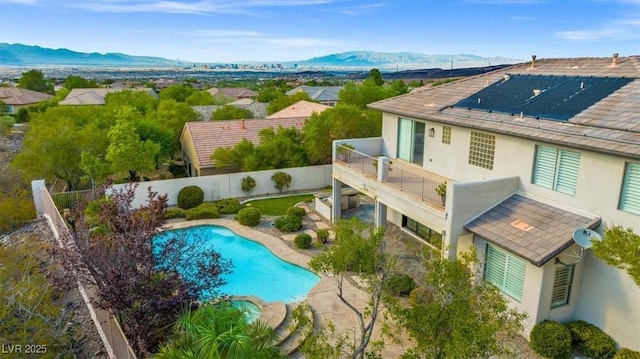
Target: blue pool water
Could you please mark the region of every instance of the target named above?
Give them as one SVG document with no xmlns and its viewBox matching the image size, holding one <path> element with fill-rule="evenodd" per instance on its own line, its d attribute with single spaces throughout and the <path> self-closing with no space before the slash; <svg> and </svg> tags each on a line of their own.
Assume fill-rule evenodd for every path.
<svg viewBox="0 0 640 359">
<path fill-rule="evenodd" d="M 219 252 L 222 258 L 231 260 L 233 265 L 232 272 L 224 276 L 227 284 L 219 288 L 222 293 L 233 296 L 253 296 L 261 298 L 264 302 L 298 302 L 303 300 L 311 288 L 319 281 L 319 277 L 312 272 L 303 268 L 285 261 L 276 256 L 261 244 L 237 235 L 226 227 L 208 225 L 176 230 L 186 232 L 188 241 L 204 241 L 200 247 L 204 250 L 212 248 Z"/>
</svg>

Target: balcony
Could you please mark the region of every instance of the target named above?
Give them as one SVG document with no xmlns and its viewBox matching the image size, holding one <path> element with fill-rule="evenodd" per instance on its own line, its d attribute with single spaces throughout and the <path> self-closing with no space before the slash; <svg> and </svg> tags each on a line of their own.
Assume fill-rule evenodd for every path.
<svg viewBox="0 0 640 359">
<path fill-rule="evenodd" d="M 443 212 L 445 204 L 444 197 L 436 191 L 438 187 L 442 188 L 447 186 L 447 179 L 436 174 L 416 168 L 409 164 L 401 161 L 394 161 L 380 155 L 383 147 L 381 138 L 341 141 L 335 144 L 334 159 L 334 165 L 347 167 L 351 172 L 356 172 L 368 180 L 369 185 L 380 185 L 397 192 L 408 195 Z"/>
</svg>

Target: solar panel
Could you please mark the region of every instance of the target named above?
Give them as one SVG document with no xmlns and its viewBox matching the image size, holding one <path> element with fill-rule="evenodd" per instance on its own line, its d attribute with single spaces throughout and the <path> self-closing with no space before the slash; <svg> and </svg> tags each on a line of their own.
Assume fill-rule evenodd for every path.
<svg viewBox="0 0 640 359">
<path fill-rule="evenodd" d="M 470 96 L 456 103 L 454 107 L 511 114 L 557 121 L 566 121 L 619 89 L 634 79 L 628 78 L 540 75 L 514 74 L 504 76 L 504 78 L 490 85 Z"/>
</svg>

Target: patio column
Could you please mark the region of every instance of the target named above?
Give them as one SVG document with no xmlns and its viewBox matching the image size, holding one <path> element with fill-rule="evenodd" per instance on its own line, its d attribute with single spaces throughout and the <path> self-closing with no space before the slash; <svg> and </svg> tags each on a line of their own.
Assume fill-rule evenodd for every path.
<svg viewBox="0 0 640 359">
<path fill-rule="evenodd" d="M 34 201 L 37 216 L 41 216 L 44 212 L 40 193 L 40 189 L 42 188 L 46 188 L 45 181 L 46 180 L 33 180 L 31 183 L 32 190 L 32 194 Z"/>
<path fill-rule="evenodd" d="M 381 202 L 377 199 L 375 201 L 375 226 L 379 228 L 384 228 L 386 227 L 387 217 L 387 206 Z"/>
<path fill-rule="evenodd" d="M 390 161 L 388 157 L 384 156 L 380 156 L 379 158 L 378 156 L 377 176 L 377 180 L 381 182 L 383 182 L 387 180 L 389 168 Z"/>
<path fill-rule="evenodd" d="M 336 224 L 340 220 L 341 216 L 341 200 L 342 186 L 342 182 L 334 178 L 332 180 L 332 200 L 331 219 L 332 223 Z"/>
</svg>

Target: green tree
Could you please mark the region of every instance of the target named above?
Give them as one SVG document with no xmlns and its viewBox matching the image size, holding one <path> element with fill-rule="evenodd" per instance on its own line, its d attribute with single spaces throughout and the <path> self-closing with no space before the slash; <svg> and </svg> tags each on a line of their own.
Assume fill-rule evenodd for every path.
<svg viewBox="0 0 640 359">
<path fill-rule="evenodd" d="M 185 123 L 197 120 L 199 115 L 193 108 L 185 103 L 178 102 L 172 98 L 167 100 L 162 100 L 158 105 L 155 116 L 157 121 L 165 128 L 169 129 L 174 134 L 176 141 L 178 141 L 182 132 Z"/>
<path fill-rule="evenodd" d="M 193 106 L 200 106 L 215 105 L 216 101 L 210 93 L 206 91 L 195 91 L 187 97 L 186 97 L 185 101 L 188 105 Z"/>
<path fill-rule="evenodd" d="M 153 112 L 158 104 L 158 100 L 146 91 L 130 90 L 125 90 L 121 91 L 109 93 L 105 97 L 105 106 L 116 111 L 125 106 L 133 107 L 142 115 L 148 114 Z"/>
<path fill-rule="evenodd" d="M 138 180 L 137 173 L 140 171 L 152 171 L 155 166 L 155 159 L 160 151 L 160 145 L 149 140 L 142 141 L 136 132 L 134 123 L 125 119 L 120 119 L 116 123 L 108 132 L 108 138 L 110 143 L 106 151 L 106 158 L 111 164 L 113 172 L 129 172 L 129 180 L 133 182 Z"/>
<path fill-rule="evenodd" d="M 269 115 L 279 111 L 302 100 L 309 101 L 313 101 L 306 92 L 301 91 L 291 95 L 287 96 L 287 95 L 278 96 L 277 98 L 272 99 L 267 108 L 267 112 Z"/>
<path fill-rule="evenodd" d="M 522 320 L 527 316 L 509 308 L 507 301 L 497 288 L 488 282 L 477 281 L 477 273 L 472 269 L 479 267 L 475 251 L 461 255 L 455 261 L 436 255 L 425 262 L 426 276 L 420 279 L 421 286 L 413 291 L 407 305 L 390 296 L 385 304 L 391 315 L 397 322 L 400 327 L 404 328 L 415 344 L 403 357 L 410 358 L 485 358 L 500 355 L 509 354 L 500 341 L 504 338 L 515 337 L 522 329 Z"/>
<path fill-rule="evenodd" d="M 336 282 L 339 299 L 353 312 L 357 319 L 358 327 L 352 335 L 336 332 L 332 322 L 321 328 L 305 341 L 301 350 L 307 359 L 342 358 L 346 357 L 351 358 L 379 357 L 379 351 L 384 344 L 380 341 L 370 341 L 379 314 L 383 295 L 383 287 L 389 275 L 395 267 L 394 262 L 384 250 L 384 230 L 380 228 L 374 228 L 355 217 L 351 219 L 340 221 L 335 229 L 335 240 L 333 245 L 311 259 L 309 266 L 316 272 L 329 273 Z M 347 277 L 356 274 L 363 279 L 370 297 L 365 308 L 360 308 L 346 297 L 343 292 L 344 284 Z"/>
<path fill-rule="evenodd" d="M 264 103 L 267 103 L 272 101 L 280 97 L 285 96 L 284 92 L 278 88 L 274 86 L 268 86 L 270 87 L 265 87 L 265 88 L 258 92 L 257 101 Z"/>
<path fill-rule="evenodd" d="M 393 93 L 393 96 L 396 96 L 408 93 L 409 92 L 409 88 L 406 83 L 402 80 L 395 80 L 391 82 L 390 87 Z"/>
<path fill-rule="evenodd" d="M 140 141 L 151 141 L 160 145 L 160 150 L 154 159 L 156 169 L 158 169 L 161 164 L 172 158 L 174 154 L 179 147 L 179 143 L 174 133 L 170 129 L 164 128 L 156 121 L 147 117 L 135 123 L 136 131 L 140 137 Z"/>
<path fill-rule="evenodd" d="M 592 249 L 595 256 L 605 261 L 607 264 L 615 266 L 620 269 L 625 270 L 633 279 L 638 286 L 640 286 L 640 235 L 634 233 L 632 228 L 624 228 L 618 225 L 614 225 L 605 227 L 603 239 L 599 241 L 593 241 Z"/>
<path fill-rule="evenodd" d="M 277 131 L 271 127 L 261 130 L 259 134 L 260 140 L 260 144 L 255 150 L 256 159 L 259 164 L 259 169 L 271 169 L 286 168 L 308 166 L 309 162 L 307 152 L 302 143 L 302 136 L 299 130 L 295 128 L 284 128 L 280 125 Z"/>
<path fill-rule="evenodd" d="M 375 68 L 374 68 L 369 71 L 368 79 L 370 79 L 375 85 L 379 86 L 383 86 L 384 84 L 384 80 L 382 74 L 379 69 Z"/>
<path fill-rule="evenodd" d="M 248 109 L 242 108 L 236 106 L 230 105 L 225 105 L 215 110 L 211 115 L 211 120 L 221 120 L 244 119 L 250 119 L 254 118 L 253 112 Z"/>
<path fill-rule="evenodd" d="M 183 84 L 185 85 L 175 85 L 167 87 L 161 90 L 159 96 L 161 101 L 166 100 L 172 99 L 178 102 L 185 102 L 187 98 L 196 91 L 189 85 Z"/>
<path fill-rule="evenodd" d="M 381 136 L 382 120 L 382 116 L 379 111 L 369 110 L 364 110 L 352 105 L 339 104 L 336 106 L 326 110 L 321 113 L 314 113 L 305 123 L 302 130 L 305 147 L 308 153 L 311 163 L 316 164 L 326 164 L 331 163 L 332 147 L 333 140 L 355 138 L 376 137 Z"/>
<path fill-rule="evenodd" d="M 364 110 L 368 104 L 394 96 L 395 94 L 391 87 L 387 86 L 378 86 L 373 79 L 366 79 L 360 86 L 352 82 L 347 82 L 343 87 L 339 94 L 340 103 L 352 105 Z"/>
<path fill-rule="evenodd" d="M 18 87 L 19 87 L 39 92 L 53 94 L 54 92 L 54 86 L 48 81 L 44 78 L 42 71 L 34 69 L 23 73 L 21 77 L 18 81 Z"/>
<path fill-rule="evenodd" d="M 276 345 L 278 338 L 273 329 L 266 324 L 259 321 L 248 323 L 245 317 L 246 311 L 241 308 L 235 308 L 228 302 L 202 304 L 196 311 L 189 308 L 182 313 L 174 325 L 174 337 L 160 349 L 159 353 L 153 357 L 157 359 L 198 358 L 242 359 L 248 358 L 263 359 L 274 359 L 286 357 Z"/>
<path fill-rule="evenodd" d="M 248 141 L 245 137 L 232 148 L 221 147 L 223 148 L 217 148 L 211 156 L 211 158 L 214 162 L 214 166 L 219 169 L 225 169 L 233 172 L 258 170 L 259 166 L 255 156 L 255 148 L 252 142 Z"/>
<path fill-rule="evenodd" d="M 99 87 L 95 80 L 91 79 L 87 79 L 77 75 L 69 75 L 65 80 L 64 87 L 69 90 L 76 88 L 97 88 Z"/>
</svg>

